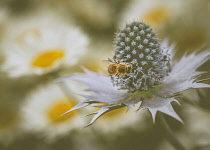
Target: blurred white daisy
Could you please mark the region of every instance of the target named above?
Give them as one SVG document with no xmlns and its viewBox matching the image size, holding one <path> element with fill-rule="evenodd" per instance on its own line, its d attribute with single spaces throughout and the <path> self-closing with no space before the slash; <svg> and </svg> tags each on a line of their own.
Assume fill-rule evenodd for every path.
<svg viewBox="0 0 210 150">
<path fill-rule="evenodd" d="M 135 19 L 142 20 L 143 20 L 149 24 L 155 26 L 165 22 L 166 21 L 171 17 L 177 13 L 177 9 L 181 10 L 181 1 L 177 0 L 178 1 L 168 0 L 149 0 L 145 1 L 139 0 L 134 0 L 129 7 L 128 7 L 123 16 L 123 22 L 126 21 L 131 21 Z"/>
<path fill-rule="evenodd" d="M 38 133 L 40 135 L 46 138 L 46 140 L 50 141 L 61 136 L 67 135 L 71 133 L 74 129 L 78 129 L 84 125 L 83 121 L 79 116 L 80 112 L 76 111 L 73 113 L 65 116 L 61 116 L 63 113 L 72 108 L 73 108 L 78 99 L 74 98 L 67 98 L 63 92 L 58 86 L 53 85 L 49 85 L 46 87 L 44 87 L 36 91 L 29 96 L 28 97 L 26 103 L 22 106 L 23 125 L 22 125 L 24 129 L 30 132 Z"/>
<path fill-rule="evenodd" d="M 111 64 L 109 70 L 112 74 L 109 76 L 100 75 L 86 70 L 86 74 L 78 74 L 62 79 L 64 80 L 69 79 L 79 81 L 89 86 L 88 91 L 92 91 L 92 95 L 83 95 L 86 99 L 85 101 L 79 104 L 65 113 L 64 115 L 83 107 L 93 104 L 105 103 L 105 106 L 97 106 L 101 109 L 93 113 L 95 115 L 92 120 L 88 125 L 90 125 L 94 122 L 101 116 L 110 111 L 125 107 L 129 108 L 134 105 L 140 103 L 139 109 L 148 109 L 151 113 L 154 121 L 157 111 L 159 111 L 169 115 L 180 121 L 182 121 L 171 106 L 171 102 L 177 102 L 176 97 L 182 93 L 180 92 L 194 88 L 209 88 L 210 85 L 201 83 L 194 77 L 204 73 L 195 70 L 204 63 L 209 60 L 210 50 L 207 50 L 199 53 L 195 52 L 187 56 L 188 55 L 183 56 L 181 60 L 171 65 L 171 56 L 173 59 L 173 47 L 169 47 L 166 41 L 163 42 L 159 45 L 155 35 L 151 28 L 147 25 L 141 22 L 133 22 L 128 24 L 117 34 L 115 54 L 113 60 L 109 59 Z M 114 68 L 111 66 L 117 66 L 119 67 Z M 118 72 L 114 74 L 113 72 Z"/>
<path fill-rule="evenodd" d="M 3 69 L 9 72 L 11 76 L 19 76 L 25 74 L 35 73 L 40 74 L 44 72 L 49 71 L 61 65 L 71 66 L 78 62 L 79 57 L 85 53 L 86 47 L 88 43 L 88 39 L 78 28 L 72 27 L 56 18 L 45 16 L 46 17 L 36 17 L 32 19 L 18 20 L 17 21 L 15 28 L 9 26 L 8 29 L 10 30 L 5 38 L 3 45 L 3 49 L 5 54 L 6 59 Z"/>
</svg>

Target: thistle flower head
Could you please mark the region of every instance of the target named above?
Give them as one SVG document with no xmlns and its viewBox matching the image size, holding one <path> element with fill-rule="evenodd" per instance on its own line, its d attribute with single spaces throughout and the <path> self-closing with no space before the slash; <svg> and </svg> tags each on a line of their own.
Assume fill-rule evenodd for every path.
<svg viewBox="0 0 210 150">
<path fill-rule="evenodd" d="M 114 59 L 118 60 L 119 62 L 123 62 L 132 65 L 132 69 L 131 73 L 124 75 L 116 76 L 112 74 L 112 80 L 113 84 L 118 86 L 123 89 L 127 89 L 131 92 L 140 91 L 145 90 L 146 91 L 154 85 L 158 85 L 169 72 L 170 68 L 169 58 L 169 54 L 161 49 L 155 34 L 152 30 L 147 24 L 140 22 L 133 22 L 126 25 L 126 27 L 121 30 L 117 33 L 115 55 Z"/>
<path fill-rule="evenodd" d="M 148 109 L 151 113 L 154 121 L 157 111 L 159 111 L 169 115 L 180 121 L 182 121 L 171 106 L 171 102 L 178 102 L 175 97 L 186 90 L 194 88 L 209 88 L 210 85 L 202 83 L 196 80 L 195 76 L 202 74 L 203 72 L 196 71 L 196 69 L 208 60 L 210 55 L 210 49 L 199 53 L 195 52 L 187 56 L 183 56 L 181 60 L 171 65 L 170 59 L 169 55 L 173 57 L 173 46 L 169 47 L 166 40 L 159 44 L 154 33 L 153 33 L 151 28 L 147 25 L 141 22 L 133 22 L 129 24 L 117 34 L 116 43 L 115 55 L 111 61 L 116 64 L 118 73 L 107 76 L 102 75 L 91 72 L 85 69 L 86 74 L 78 74 L 65 78 L 78 81 L 83 83 L 90 87 L 87 89 L 93 93 L 89 95 L 81 95 L 87 99 L 65 113 L 65 114 L 80 108 L 93 104 L 105 103 L 107 105 L 98 105 L 98 107 L 102 109 L 90 114 L 96 114 L 88 125 L 90 125 L 98 119 L 102 115 L 110 111 L 124 107 L 129 108 L 137 103 L 141 102 L 138 110 L 143 109 Z M 126 64 L 130 67 L 125 68 Z M 124 67 L 121 66 L 123 63 Z"/>
</svg>

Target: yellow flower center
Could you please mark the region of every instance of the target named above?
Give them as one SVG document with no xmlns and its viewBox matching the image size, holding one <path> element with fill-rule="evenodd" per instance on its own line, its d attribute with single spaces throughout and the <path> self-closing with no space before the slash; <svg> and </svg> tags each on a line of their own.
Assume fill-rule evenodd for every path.
<svg viewBox="0 0 210 150">
<path fill-rule="evenodd" d="M 50 121 L 50 122 L 55 123 L 60 123 L 65 121 L 71 118 L 76 115 L 77 111 L 74 111 L 70 113 L 63 115 L 61 114 L 63 114 L 67 111 L 73 107 L 74 107 L 74 104 L 68 100 L 60 100 L 59 102 L 52 104 L 48 110 L 47 115 L 47 116 Z"/>
<path fill-rule="evenodd" d="M 0 130 L 8 129 L 9 128 L 13 127 L 16 121 L 16 117 L 17 118 L 14 112 L 11 110 L 7 108 L 0 108 Z"/>
<path fill-rule="evenodd" d="M 163 6 L 159 6 L 161 7 L 153 8 L 147 12 L 144 16 L 145 21 L 149 23 L 150 24 L 154 25 L 158 24 L 163 21 L 167 20 L 169 17 L 169 12 L 168 8 L 167 8 Z"/>
<path fill-rule="evenodd" d="M 58 61 L 62 59 L 65 55 L 64 51 L 61 49 L 51 49 L 47 50 L 43 52 L 34 58 L 31 64 L 34 67 L 45 69 L 44 68 L 52 67 L 56 61 Z"/>
</svg>

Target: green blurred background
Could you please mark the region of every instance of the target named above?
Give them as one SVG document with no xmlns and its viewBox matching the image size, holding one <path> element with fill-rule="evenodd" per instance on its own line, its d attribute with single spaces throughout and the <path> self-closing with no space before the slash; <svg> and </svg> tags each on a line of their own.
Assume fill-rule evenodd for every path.
<svg viewBox="0 0 210 150">
<path fill-rule="evenodd" d="M 137 113 L 131 109 L 128 114 L 122 111 L 107 115 L 98 120 L 95 124 L 87 128 L 83 128 L 91 118 L 83 116 L 91 110 L 86 109 L 78 113 L 76 117 L 80 121 L 71 116 L 58 119 L 61 114 L 83 99 L 83 98 L 73 93 L 80 93 L 84 90 L 85 86 L 73 82 L 59 83 L 55 82 L 56 79 L 74 74 L 75 73 L 82 72 L 81 65 L 95 72 L 101 72 L 106 74 L 106 67 L 101 61 L 113 57 L 115 32 L 126 23 L 134 20 L 143 21 L 152 26 L 160 41 L 168 39 L 170 44 L 175 44 L 176 55 L 174 61 L 179 60 L 184 54 L 188 54 L 198 50 L 204 50 L 210 47 L 210 0 L 123 0 L 10 0 L 0 0 L 0 72 L 0 150 L 84 150 L 126 150 L 130 149 L 153 150 L 175 150 L 168 142 L 164 134 L 164 130 L 160 123 L 158 114 L 154 125 L 150 113 L 145 110 Z M 209 89 L 203 89 L 201 90 L 192 90 L 186 93 L 183 97 L 179 99 L 181 106 L 174 104 L 174 108 L 184 121 L 183 125 L 172 118 L 166 117 L 176 137 L 190 150 L 210 150 L 210 110 Z M 56 56 L 52 56 L 53 60 L 59 61 L 63 59 L 62 63 L 53 62 L 52 66 L 42 67 L 38 68 L 27 63 L 34 62 L 35 57 L 43 58 L 48 55 L 56 52 Z M 62 100 L 64 99 L 71 100 L 71 104 L 66 102 L 61 104 L 49 99 L 60 96 Z M 210 70 L 210 62 L 208 62 L 198 69 L 205 72 Z M 57 52 L 66 47 L 66 57 Z M 209 73 L 205 73 L 200 79 L 210 77 Z M 69 63 L 69 59 L 76 60 L 74 63 Z M 43 37 L 48 37 L 53 36 L 52 40 Z"/>
</svg>

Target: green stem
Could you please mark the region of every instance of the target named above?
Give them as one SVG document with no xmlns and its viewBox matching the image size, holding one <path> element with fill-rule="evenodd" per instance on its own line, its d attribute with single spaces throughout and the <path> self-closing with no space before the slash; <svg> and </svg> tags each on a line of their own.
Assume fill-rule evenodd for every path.
<svg viewBox="0 0 210 150">
<path fill-rule="evenodd" d="M 178 150 L 186 150 L 184 147 L 174 135 L 174 134 L 168 124 L 164 116 L 164 114 L 161 114 L 161 121 L 162 125 L 165 130 L 167 140 L 169 140 L 169 141 L 174 147 L 175 148 Z"/>
</svg>

